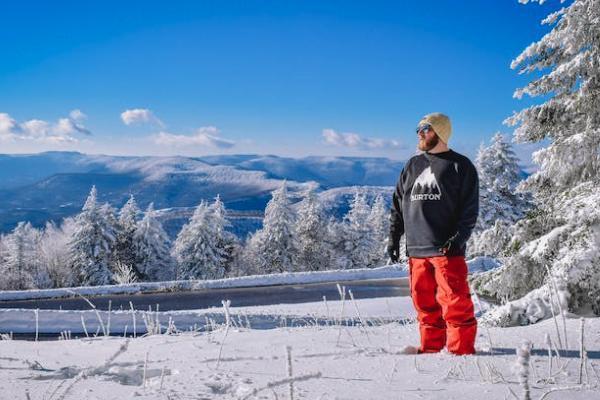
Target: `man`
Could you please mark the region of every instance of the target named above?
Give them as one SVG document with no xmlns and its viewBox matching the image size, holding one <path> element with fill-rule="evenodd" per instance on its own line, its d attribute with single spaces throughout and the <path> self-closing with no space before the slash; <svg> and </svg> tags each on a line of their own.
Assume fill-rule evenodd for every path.
<svg viewBox="0 0 600 400">
<path fill-rule="evenodd" d="M 400 175 L 393 198 L 388 254 L 395 263 L 399 257 L 399 242 L 402 235 L 406 233 L 406 252 L 409 259 L 411 296 L 418 315 L 421 339 L 419 353 L 439 352 L 445 345 L 449 352 L 456 354 L 473 354 L 477 327 L 467 279 L 467 267 L 464 256 L 467 241 L 476 223 L 479 207 L 478 173 L 468 158 L 449 149 L 448 142 L 451 135 L 451 123 L 446 115 L 439 113 L 426 115 L 419 123 L 417 129 L 418 147 L 423 153 L 412 157 L 405 165 Z"/>
</svg>

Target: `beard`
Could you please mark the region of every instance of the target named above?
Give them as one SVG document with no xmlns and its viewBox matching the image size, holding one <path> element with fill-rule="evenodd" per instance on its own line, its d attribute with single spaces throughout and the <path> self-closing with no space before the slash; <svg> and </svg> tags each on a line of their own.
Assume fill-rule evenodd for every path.
<svg viewBox="0 0 600 400">
<path fill-rule="evenodd" d="M 419 138 L 418 147 L 419 150 L 424 151 L 428 151 L 434 148 L 439 142 L 439 138 L 436 133 L 429 138 Z"/>
</svg>

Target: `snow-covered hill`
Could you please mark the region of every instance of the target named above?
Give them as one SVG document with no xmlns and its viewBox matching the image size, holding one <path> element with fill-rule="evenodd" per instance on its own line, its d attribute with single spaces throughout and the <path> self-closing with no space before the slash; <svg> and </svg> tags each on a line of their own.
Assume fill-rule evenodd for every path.
<svg viewBox="0 0 600 400">
<path fill-rule="evenodd" d="M 344 193 L 343 186 L 393 184 L 402 166 L 401 162 L 380 158 L 310 157 L 299 159 L 252 155 L 214 156 L 198 158 L 180 157 L 124 157 L 84 154 L 72 152 L 49 152 L 29 155 L 0 155 L 0 232 L 10 231 L 19 221 L 29 221 L 39 227 L 49 220 L 59 220 L 80 210 L 91 186 L 96 185 L 100 202 L 108 201 L 115 207 L 121 207 L 132 193 L 143 209 L 152 201 L 157 209 L 191 208 L 203 200 L 211 200 L 219 193 L 227 208 L 235 211 L 261 213 L 271 196 L 271 191 L 278 187 L 283 179 L 287 180 L 290 194 L 298 198 L 310 183 L 318 185 L 319 190 L 337 188 Z M 242 236 L 258 227 L 256 220 L 237 215 L 235 231 Z M 172 218 L 165 214 L 170 233 L 176 232 L 184 220 L 176 215 Z M 350 193 L 341 197 L 346 200 Z"/>
</svg>

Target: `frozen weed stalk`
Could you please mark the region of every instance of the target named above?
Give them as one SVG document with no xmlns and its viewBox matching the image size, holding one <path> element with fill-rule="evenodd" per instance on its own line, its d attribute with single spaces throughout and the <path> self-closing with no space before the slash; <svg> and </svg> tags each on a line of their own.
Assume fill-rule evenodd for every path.
<svg viewBox="0 0 600 400">
<path fill-rule="evenodd" d="M 341 339 L 341 334 L 343 326 L 344 309 L 346 293 L 346 287 L 342 286 L 338 283 L 336 284 L 341 300 L 341 304 L 339 320 L 339 327 L 337 339 L 336 343 L 336 347 L 339 347 L 340 337 Z"/>
<path fill-rule="evenodd" d="M 219 352 L 217 361 L 215 369 L 218 369 L 219 367 L 220 362 L 225 341 L 227 337 L 231 322 L 231 317 L 229 308 L 232 301 L 228 300 L 222 300 L 223 310 L 224 308 L 225 320 L 226 323 L 224 335 L 219 348 Z"/>
<path fill-rule="evenodd" d="M 107 337 L 107 331 L 99 312 L 94 304 L 88 299 L 84 296 L 77 292 L 70 289 L 65 289 L 67 292 L 80 297 L 90 306 L 95 313 L 100 325 L 98 329 L 103 329 L 102 330 L 104 337 Z"/>
<path fill-rule="evenodd" d="M 524 400 L 531 400 L 529 382 L 530 353 L 531 347 L 531 343 L 528 341 L 524 341 L 521 345 L 516 351 L 517 355 L 517 366 L 518 380 L 523 392 L 521 399 Z"/>
</svg>

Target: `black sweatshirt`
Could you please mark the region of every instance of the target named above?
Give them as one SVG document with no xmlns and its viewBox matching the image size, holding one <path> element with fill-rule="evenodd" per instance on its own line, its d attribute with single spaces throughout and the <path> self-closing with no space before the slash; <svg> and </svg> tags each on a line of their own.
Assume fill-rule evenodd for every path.
<svg viewBox="0 0 600 400">
<path fill-rule="evenodd" d="M 450 238 L 453 242 L 447 256 L 464 255 L 467 241 L 476 223 L 479 210 L 479 186 L 476 168 L 467 157 L 450 150 L 445 152 L 435 154 L 425 153 L 412 157 L 403 168 L 394 192 L 391 213 L 390 240 L 394 243 L 398 243 L 402 235 L 406 232 L 406 256 L 419 258 L 443 255 L 439 250 Z"/>
</svg>

